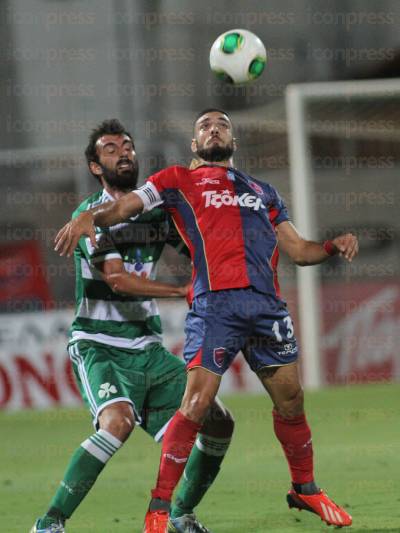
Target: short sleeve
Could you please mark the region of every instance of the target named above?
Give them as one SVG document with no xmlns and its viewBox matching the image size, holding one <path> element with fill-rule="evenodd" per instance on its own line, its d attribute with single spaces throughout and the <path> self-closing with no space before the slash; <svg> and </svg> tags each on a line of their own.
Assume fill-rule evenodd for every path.
<svg viewBox="0 0 400 533">
<path fill-rule="evenodd" d="M 162 201 L 165 208 L 175 208 L 179 200 L 179 183 L 187 170 L 185 167 L 173 166 L 162 170 L 159 172 L 149 177 L 146 184 L 151 184 L 156 190 Z"/>
<path fill-rule="evenodd" d="M 272 187 L 270 187 L 270 196 L 271 200 L 268 207 L 269 211 L 269 219 L 271 223 L 274 227 L 282 222 L 290 220 L 289 214 L 286 206 L 283 200 L 280 196 L 278 192 Z"/>
</svg>

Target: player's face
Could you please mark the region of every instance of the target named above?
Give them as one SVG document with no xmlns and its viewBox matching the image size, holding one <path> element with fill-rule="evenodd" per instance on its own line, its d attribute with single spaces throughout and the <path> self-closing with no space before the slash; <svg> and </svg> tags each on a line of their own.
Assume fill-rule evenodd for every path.
<svg viewBox="0 0 400 533">
<path fill-rule="evenodd" d="M 233 136 L 232 124 L 229 119 L 225 114 L 218 112 L 210 112 L 202 116 L 196 121 L 194 131 L 194 138 L 192 142 L 192 151 L 194 152 L 205 161 L 214 162 L 226 161 L 230 159 L 235 149 L 235 144 Z"/>
<path fill-rule="evenodd" d="M 122 190 L 131 190 L 135 188 L 137 184 L 139 168 L 133 141 L 127 135 L 123 134 L 114 135 L 106 134 L 99 138 L 96 144 L 96 148 L 102 173 L 101 175 L 110 187 Z"/>
</svg>

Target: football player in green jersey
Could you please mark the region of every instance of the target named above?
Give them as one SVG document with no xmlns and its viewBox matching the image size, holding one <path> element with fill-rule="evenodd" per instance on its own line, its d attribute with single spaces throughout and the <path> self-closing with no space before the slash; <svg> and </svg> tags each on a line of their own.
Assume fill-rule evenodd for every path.
<svg viewBox="0 0 400 533">
<path fill-rule="evenodd" d="M 32 533 L 65 532 L 65 523 L 89 491 L 107 462 L 128 438 L 135 426 L 139 425 L 157 441 L 161 440 L 171 418 L 180 405 L 186 382 L 185 364 L 162 346 L 160 315 L 154 297 L 186 297 L 187 288 L 155 281 L 155 268 L 164 247 L 168 243 L 184 251 L 183 243 L 172 235 L 168 216 L 163 209 L 155 209 L 106 230 L 96 228 L 97 249 L 93 247 L 89 238 L 82 238 L 75 252 L 76 286 L 76 313 L 70 332 L 69 353 L 82 397 L 92 415 L 95 432 L 85 440 L 74 453 L 48 510 L 33 526 Z M 198 521 L 192 511 L 215 479 L 230 442 L 234 423 L 229 412 L 218 399 L 213 405 L 198 437 L 185 469 L 185 475 L 171 510 L 165 507 L 164 501 L 152 499 L 150 507 L 166 525 L 170 511 L 178 532 L 208 532 Z M 85 153 L 90 171 L 100 182 L 102 190 L 91 196 L 78 207 L 73 216 L 104 202 L 115 200 L 137 187 L 138 166 L 133 139 L 117 119 L 103 121 L 92 133 Z"/>
</svg>

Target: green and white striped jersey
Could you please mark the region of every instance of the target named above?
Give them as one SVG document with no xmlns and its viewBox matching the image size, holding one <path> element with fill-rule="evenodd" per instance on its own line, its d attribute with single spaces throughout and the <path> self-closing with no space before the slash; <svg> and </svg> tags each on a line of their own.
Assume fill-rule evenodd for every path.
<svg viewBox="0 0 400 533">
<path fill-rule="evenodd" d="M 170 223 L 168 216 L 163 209 L 155 209 L 149 212 L 107 229 L 96 227 L 97 250 L 92 246 L 89 238 L 82 237 L 74 253 L 76 274 L 76 308 L 75 317 L 70 330 L 70 343 L 80 340 L 91 340 L 126 349 L 140 349 L 153 342 L 161 342 L 161 323 L 157 304 L 154 299 L 119 295 L 113 292 L 101 276 L 96 264 L 114 258 L 121 259 L 127 272 L 154 279 L 156 275 L 156 264 L 169 237 Z M 73 218 L 86 210 L 113 199 L 104 189 L 85 200 L 73 214 Z M 176 238 L 169 243 L 177 247 L 178 243 Z"/>
</svg>

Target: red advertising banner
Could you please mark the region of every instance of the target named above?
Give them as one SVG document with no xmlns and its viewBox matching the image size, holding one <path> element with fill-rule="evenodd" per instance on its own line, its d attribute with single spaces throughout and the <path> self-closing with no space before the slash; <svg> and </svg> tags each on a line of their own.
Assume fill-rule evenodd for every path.
<svg viewBox="0 0 400 533">
<path fill-rule="evenodd" d="M 400 285 L 393 283 L 353 283 L 348 285 L 335 285 L 324 287 L 322 294 L 324 331 L 321 344 L 323 351 L 323 372 L 326 383 L 359 383 L 375 381 L 400 380 Z"/>
<path fill-rule="evenodd" d="M 42 310 L 49 308 L 51 304 L 51 296 L 48 284 L 44 273 L 45 271 L 40 252 L 38 243 L 34 241 L 24 241 L 19 243 L 5 244 L 0 245 L 0 308 L 4 311 L 12 312 L 37 309 Z"/>
</svg>

